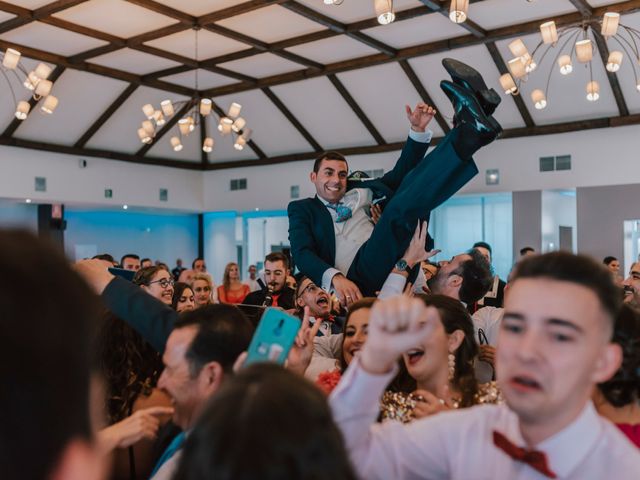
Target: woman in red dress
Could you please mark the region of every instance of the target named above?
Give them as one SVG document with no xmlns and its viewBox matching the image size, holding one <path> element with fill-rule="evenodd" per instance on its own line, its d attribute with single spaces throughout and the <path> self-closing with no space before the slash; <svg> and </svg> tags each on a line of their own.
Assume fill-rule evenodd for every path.
<svg viewBox="0 0 640 480">
<path fill-rule="evenodd" d="M 242 303 L 249 292 L 249 287 L 240 281 L 239 269 L 237 264 L 232 262 L 226 265 L 223 280 L 223 284 L 218 287 L 218 298 L 221 303 L 234 304 L 238 304 Z"/>
</svg>

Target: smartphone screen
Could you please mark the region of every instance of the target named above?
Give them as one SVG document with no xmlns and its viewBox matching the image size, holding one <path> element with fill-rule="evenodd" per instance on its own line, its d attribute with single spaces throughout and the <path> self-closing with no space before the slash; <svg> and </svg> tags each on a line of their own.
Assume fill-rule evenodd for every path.
<svg viewBox="0 0 640 480">
<path fill-rule="evenodd" d="M 245 365 L 258 362 L 273 362 L 283 365 L 294 342 L 301 325 L 301 320 L 278 309 L 272 308 L 267 308 L 260 321 L 249 347 L 247 359 Z"/>
</svg>

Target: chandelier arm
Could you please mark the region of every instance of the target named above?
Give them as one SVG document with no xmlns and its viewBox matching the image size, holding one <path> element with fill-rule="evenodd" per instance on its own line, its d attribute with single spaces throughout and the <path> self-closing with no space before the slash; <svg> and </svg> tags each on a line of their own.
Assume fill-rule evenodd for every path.
<svg viewBox="0 0 640 480">
<path fill-rule="evenodd" d="M 551 66 L 549 74 L 547 80 L 545 91 L 545 96 L 548 101 L 548 94 L 550 83 L 551 77 L 554 71 L 554 67 L 558 59 L 569 42 L 575 40 L 580 32 L 580 28 L 575 32 L 574 32 L 566 38 L 564 42 L 558 50 L 558 53 L 556 54 Z"/>
<path fill-rule="evenodd" d="M 593 74 L 592 61 L 588 62 L 589 66 L 589 70 L 590 82 L 593 82 Z"/>
<path fill-rule="evenodd" d="M 633 55 L 631 55 L 627 48 L 615 35 L 614 37 L 612 37 L 621 47 L 624 51 L 627 56 L 631 59 L 633 58 Z M 638 85 L 638 75 L 637 71 L 636 62 L 631 60 L 630 61 L 632 64 L 632 69 L 634 74 L 636 85 Z M 630 48 L 632 48 L 631 45 Z"/>
<path fill-rule="evenodd" d="M 624 26 L 623 27 L 633 42 L 633 46 L 623 35 L 618 35 L 611 37 L 619 41 L 621 39 L 623 41 L 634 51 L 636 59 L 640 59 L 640 53 L 638 49 L 638 45 L 637 45 L 635 36 L 633 35 L 633 31 Z M 638 36 L 638 32 L 635 32 L 636 36 Z M 621 37 L 619 39 L 616 37 Z"/>
</svg>

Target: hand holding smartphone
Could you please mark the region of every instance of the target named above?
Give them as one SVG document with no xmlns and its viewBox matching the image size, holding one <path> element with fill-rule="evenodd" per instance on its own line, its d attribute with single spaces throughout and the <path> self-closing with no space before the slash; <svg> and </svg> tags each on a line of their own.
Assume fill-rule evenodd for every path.
<svg viewBox="0 0 640 480">
<path fill-rule="evenodd" d="M 245 365 L 249 365 L 258 362 L 273 362 L 283 365 L 295 340 L 297 333 L 301 326 L 301 320 L 278 309 L 272 308 L 267 308 L 260 321 L 250 344 Z"/>
</svg>

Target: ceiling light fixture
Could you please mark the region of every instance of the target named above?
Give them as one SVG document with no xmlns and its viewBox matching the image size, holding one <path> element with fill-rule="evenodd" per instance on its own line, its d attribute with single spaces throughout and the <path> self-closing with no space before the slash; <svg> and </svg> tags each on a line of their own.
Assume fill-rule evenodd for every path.
<svg viewBox="0 0 640 480">
<path fill-rule="evenodd" d="M 211 98 L 200 98 L 198 94 L 198 70 L 195 69 L 195 96 L 188 100 L 173 101 L 169 99 L 163 100 L 157 110 L 152 103 L 143 104 L 142 111 L 146 118 L 141 124 L 137 131 L 140 141 L 145 144 L 152 144 L 159 128 L 165 125 L 166 121 L 187 105 L 191 104 L 184 116 L 177 121 L 177 134 L 170 137 L 170 144 L 174 151 L 179 152 L 184 148 L 183 139 L 189 136 L 206 116 L 215 116 L 213 109 L 214 104 Z M 233 132 L 237 135 L 233 145 L 237 150 L 241 150 L 249 139 L 250 129 L 245 128 L 247 121 L 239 116 L 242 106 L 233 101 L 226 115 L 221 116 L 218 122 L 218 129 L 224 137 Z M 215 141 L 210 136 L 203 139 L 202 149 L 205 153 L 209 153 L 214 149 Z M 195 59 L 198 60 L 198 36 L 199 26 L 195 26 Z"/>
<path fill-rule="evenodd" d="M 28 72 L 21 60 L 21 53 L 15 49 L 9 48 L 3 53 L 0 53 L 1 63 L 0 72 L 4 77 L 11 93 L 15 107 L 15 111 L 14 115 L 18 120 L 22 120 L 26 119 L 31 110 L 31 106 L 29 102 L 22 100 L 18 100 L 9 77 L 12 73 L 26 89 L 32 91 L 32 98 L 37 101 L 44 99 L 40 108 L 41 113 L 52 114 L 58 104 L 58 100 L 55 96 L 51 95 L 53 84 L 48 78 L 52 71 L 51 67 L 43 63 L 39 63 L 33 71 Z"/>
<path fill-rule="evenodd" d="M 545 89 L 534 89 L 530 95 L 536 109 L 542 109 L 547 106 L 551 79 L 556 63 L 562 76 L 570 75 L 574 69 L 574 63 L 582 64 L 589 70 L 589 78 L 586 88 L 586 97 L 588 101 L 595 102 L 600 98 L 600 86 L 593 78 L 593 56 L 597 34 L 594 24 L 600 26 L 600 34 L 606 42 L 613 41 L 618 48 L 610 50 L 605 66 L 606 70 L 613 73 L 620 70 L 625 54 L 630 58 L 629 62 L 634 74 L 636 87 L 640 92 L 640 84 L 638 72 L 640 61 L 640 31 L 624 25 L 620 23 L 620 14 L 615 12 L 606 12 L 600 24 L 588 19 L 578 26 L 571 26 L 558 30 L 554 21 L 547 21 L 540 25 L 541 40 L 530 55 L 521 39 L 514 40 L 508 46 L 514 58 L 508 61 L 509 72 L 500 77 L 500 83 L 506 95 L 518 95 L 521 83 L 529 80 L 529 74 L 537 68 L 535 57 L 541 64 L 550 52 L 555 56 L 549 68 Z"/>
</svg>

